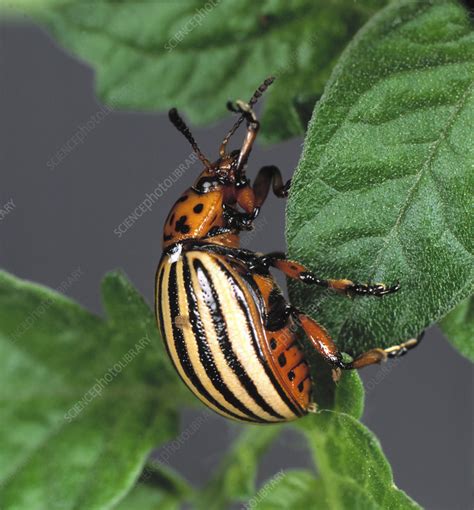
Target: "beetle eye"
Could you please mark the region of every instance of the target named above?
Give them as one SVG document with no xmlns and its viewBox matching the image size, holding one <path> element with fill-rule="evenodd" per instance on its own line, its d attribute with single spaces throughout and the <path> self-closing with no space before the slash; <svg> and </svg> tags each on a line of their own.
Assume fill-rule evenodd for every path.
<svg viewBox="0 0 474 510">
<path fill-rule="evenodd" d="M 197 183 L 195 187 L 196 190 L 201 193 L 207 193 L 219 187 L 219 182 L 213 178 L 206 177 L 202 177 Z"/>
</svg>

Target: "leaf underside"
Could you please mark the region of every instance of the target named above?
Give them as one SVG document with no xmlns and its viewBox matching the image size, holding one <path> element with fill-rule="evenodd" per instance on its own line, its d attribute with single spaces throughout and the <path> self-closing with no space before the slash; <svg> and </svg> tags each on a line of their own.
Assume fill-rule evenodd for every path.
<svg viewBox="0 0 474 510">
<path fill-rule="evenodd" d="M 363 0 L 358 2 L 311 0 L 284 2 L 239 0 L 235 2 L 213 0 L 206 2 L 195 0 L 172 2 L 148 2 L 100 0 L 91 5 L 87 2 L 42 0 L 35 2 L 21 0 L 15 9 L 30 15 L 49 30 L 61 44 L 92 66 L 96 72 L 96 89 L 101 100 L 115 108 L 150 111 L 163 111 L 175 106 L 183 110 L 193 123 L 205 124 L 229 115 L 225 107 L 228 99 L 247 99 L 261 82 L 270 74 L 278 78 L 267 94 L 262 121 L 262 138 L 272 142 L 303 134 L 315 102 L 320 96 L 327 78 L 341 51 L 356 31 L 381 6 L 385 4 L 386 0 Z"/>
<path fill-rule="evenodd" d="M 406 1 L 389 6 L 375 16 L 359 33 L 341 57 L 310 123 L 303 154 L 293 181 L 287 211 L 287 236 L 290 255 L 323 277 L 344 278 L 365 282 L 401 283 L 401 291 L 381 299 L 358 297 L 351 300 L 290 281 L 291 300 L 325 325 L 344 351 L 355 354 L 376 346 L 387 347 L 414 336 L 442 317 L 473 291 L 472 202 L 474 151 L 472 136 L 474 125 L 474 33 L 465 9 L 453 2 Z"/>
</svg>

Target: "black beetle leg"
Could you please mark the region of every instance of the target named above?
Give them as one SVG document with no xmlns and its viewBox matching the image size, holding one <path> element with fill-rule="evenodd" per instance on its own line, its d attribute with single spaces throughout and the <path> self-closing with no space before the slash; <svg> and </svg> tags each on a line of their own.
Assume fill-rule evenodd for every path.
<svg viewBox="0 0 474 510">
<path fill-rule="evenodd" d="M 276 268 L 283 272 L 286 276 L 300 281 L 306 284 L 311 284 L 330 289 L 349 296 L 359 295 L 381 297 L 398 291 L 401 287 L 398 283 L 392 286 L 388 286 L 382 283 L 372 284 L 374 285 L 357 283 L 347 279 L 323 279 L 318 277 L 304 266 L 294 261 L 287 259 L 284 253 L 280 252 L 275 252 L 262 256 L 266 264 Z"/>
</svg>

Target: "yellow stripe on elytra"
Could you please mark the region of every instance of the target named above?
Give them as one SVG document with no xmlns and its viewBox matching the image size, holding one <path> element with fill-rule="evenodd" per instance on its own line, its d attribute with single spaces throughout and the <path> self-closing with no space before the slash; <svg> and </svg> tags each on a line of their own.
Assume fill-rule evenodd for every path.
<svg viewBox="0 0 474 510">
<path fill-rule="evenodd" d="M 164 340 L 167 344 L 171 359 L 176 369 L 183 380 L 190 390 L 206 405 L 218 413 L 222 414 L 222 411 L 215 406 L 210 402 L 207 401 L 195 387 L 187 376 L 181 364 L 180 359 L 176 350 L 172 326 L 171 317 L 172 317 L 168 291 L 169 287 L 169 280 L 171 265 L 168 258 L 165 258 L 162 263 L 164 266 L 164 274 L 161 287 L 158 297 L 162 307 L 162 312 L 164 327 Z"/>
<path fill-rule="evenodd" d="M 182 367 L 175 346 L 171 318 L 171 311 L 168 292 L 169 286 L 169 281 L 171 265 L 169 262 L 168 258 L 164 258 L 162 263 L 164 267 L 164 272 L 161 287 L 159 291 L 159 298 L 161 305 L 161 309 L 163 320 L 164 332 L 164 336 L 163 340 L 166 342 L 171 358 L 176 369 L 187 385 L 191 388 L 193 388 Z"/>
<path fill-rule="evenodd" d="M 244 366 L 264 400 L 269 403 L 276 412 L 292 420 L 296 416 L 282 399 L 262 366 L 251 340 L 251 333 L 248 328 L 247 320 L 236 299 L 226 276 L 215 262 L 215 256 L 191 251 L 188 256 L 193 258 L 198 257 L 205 266 L 211 276 L 213 284 L 219 298 L 229 338 L 232 348 L 242 366 Z M 252 321 L 257 314 L 253 298 L 248 291 L 245 284 L 238 273 L 225 263 L 226 267 L 236 280 L 240 282 L 240 286 L 243 290 L 246 301 L 251 310 Z M 254 327 L 257 337 L 257 341 L 262 342 L 264 333 L 262 323 L 254 323 Z M 258 414 L 272 421 L 276 420 L 258 407 Z"/>
<path fill-rule="evenodd" d="M 198 310 L 205 328 L 209 346 L 217 368 L 223 381 L 236 398 L 246 406 L 251 411 L 263 420 L 274 422 L 275 418 L 262 409 L 247 392 L 237 376 L 229 366 L 222 351 L 218 338 L 217 333 L 213 325 L 209 308 L 205 303 L 203 293 L 200 287 L 196 272 L 193 267 L 191 272 L 192 276 L 192 281 L 198 301 Z M 240 323 L 242 337 L 246 337 L 248 333 L 245 329 L 243 315 L 234 302 L 228 300 L 228 293 L 222 293 L 216 288 L 222 308 L 222 312 L 224 316 L 238 314 L 242 315 Z M 217 278 L 212 278 L 213 285 L 220 278 L 225 277 L 222 273 L 212 257 L 202 254 L 197 255 L 195 252 L 192 256 L 188 257 L 192 268 L 192 260 L 199 259 L 210 275 L 217 275 Z"/>
<path fill-rule="evenodd" d="M 186 325 L 182 330 L 188 355 L 197 377 L 210 395 L 225 409 L 243 418 L 247 418 L 246 415 L 226 401 L 220 392 L 215 388 L 207 374 L 203 365 L 200 360 L 198 348 L 196 339 L 192 330 L 188 315 L 188 303 L 186 295 L 186 290 L 184 285 L 183 268 L 183 260 L 179 259 L 177 263 L 177 283 L 179 302 L 179 309 Z M 221 414 L 223 414 L 222 410 L 217 410 L 200 392 L 198 395 L 201 400 Z"/>
<path fill-rule="evenodd" d="M 161 313 L 163 320 L 164 331 L 162 332 L 163 340 L 167 345 L 171 359 L 177 371 L 185 383 L 195 396 L 211 409 L 220 414 L 230 419 L 239 421 L 234 417 L 224 412 L 219 408 L 207 400 L 195 387 L 187 376 L 182 366 L 175 347 L 171 318 L 171 307 L 169 301 L 169 296 L 168 292 L 169 286 L 169 280 L 171 264 L 169 258 L 165 258 L 162 263 L 163 271 L 163 278 L 161 287 L 159 287 L 159 279 L 157 286 L 157 315 Z M 161 267 L 157 274 L 158 277 L 161 272 Z"/>
</svg>

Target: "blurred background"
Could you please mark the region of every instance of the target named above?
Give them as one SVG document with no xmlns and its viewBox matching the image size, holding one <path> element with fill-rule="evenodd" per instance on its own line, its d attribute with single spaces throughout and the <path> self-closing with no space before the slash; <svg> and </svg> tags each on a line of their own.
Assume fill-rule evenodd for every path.
<svg viewBox="0 0 474 510">
<path fill-rule="evenodd" d="M 192 164 L 176 182 L 173 172 L 191 153 L 186 141 L 171 125 L 164 114 L 126 113 L 107 109 L 97 101 L 94 92 L 94 77 L 91 69 L 59 48 L 43 30 L 30 23 L 2 23 L 0 27 L 0 138 L 1 142 L 0 205 L 13 200 L 14 210 L 0 221 L 0 267 L 18 276 L 55 288 L 80 266 L 82 276 L 66 292 L 94 313 L 101 314 L 100 282 L 107 270 L 122 267 L 147 301 L 152 305 L 155 268 L 160 256 L 162 223 L 177 195 L 193 181 L 200 167 Z M 396 484 L 428 510 L 466 510 L 472 508 L 473 454 L 473 374 L 471 365 L 451 348 L 437 328 L 431 328 L 420 348 L 395 364 L 367 369 L 362 372 L 367 391 L 364 423 L 377 435 L 392 466 Z M 173 454 L 169 462 L 193 483 L 200 484 L 207 480 L 238 429 L 232 423 L 212 415 L 184 447 Z M 264 252 L 284 249 L 284 203 L 271 196 L 262 212 L 254 233 L 247 234 L 246 247 Z M 286 432 L 264 457 L 260 475 L 263 480 L 285 467 L 307 467 L 311 462 L 303 440 L 298 436 Z M 291 176 L 300 155 L 302 140 L 298 138 L 270 147 L 255 146 L 248 171 L 251 176 L 264 164 L 278 164 L 287 179 Z M 204 153 L 211 159 L 215 157 L 219 142 L 232 122 L 230 118 L 209 128 L 192 130 Z M 160 185 L 164 191 L 159 201 L 128 228 L 122 224 L 147 195 Z M 80 131 L 85 134 L 81 143 L 76 144 L 60 162 L 54 155 Z M 193 420 L 198 412 L 183 411 L 183 429 Z M 243 89 L 242 96 L 247 97 L 252 91 Z"/>
</svg>

